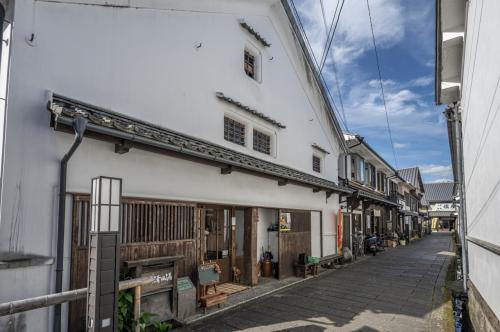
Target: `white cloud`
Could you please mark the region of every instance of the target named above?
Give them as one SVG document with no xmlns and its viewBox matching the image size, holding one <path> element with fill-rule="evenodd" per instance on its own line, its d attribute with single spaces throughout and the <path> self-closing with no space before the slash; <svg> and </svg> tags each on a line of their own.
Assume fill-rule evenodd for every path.
<svg viewBox="0 0 500 332">
<path fill-rule="evenodd" d="M 434 176 L 438 176 L 443 178 L 447 178 L 449 179 L 452 175 L 452 168 L 451 164 L 447 165 L 443 165 L 429 164 L 430 165 L 425 165 L 419 166 L 420 170 L 423 175 Z"/>
<path fill-rule="evenodd" d="M 424 87 L 429 85 L 434 82 L 434 77 L 432 76 L 423 76 L 410 81 L 408 84 L 409 86 L 416 87 Z"/>
<path fill-rule="evenodd" d="M 365 52 L 372 49 L 372 37 L 368 17 L 368 11 L 365 1 L 345 1 L 332 45 L 331 52 L 337 65 L 345 65 L 353 62 Z M 408 15 L 397 0 L 379 0 L 370 2 L 374 31 L 378 47 L 383 48 L 389 47 L 401 41 L 405 35 L 405 19 Z M 303 22 L 310 42 L 317 59 L 321 58 L 326 42 L 326 30 L 319 0 L 305 0 L 300 3 L 296 1 L 296 6 Z M 324 0 L 327 27 L 329 27 L 337 5 L 337 0 Z"/>
<path fill-rule="evenodd" d="M 421 95 L 407 88 L 401 88 L 402 85 L 396 82 L 390 84 L 384 83 L 385 96 L 389 120 L 393 137 L 393 139 L 405 142 L 415 139 L 415 135 L 419 133 L 425 133 L 427 137 L 431 136 L 442 135 L 444 124 L 440 124 L 436 119 L 437 114 L 433 107 L 426 104 Z M 349 126 L 367 137 L 371 133 L 378 136 L 387 136 L 387 125 L 384 106 L 379 86 L 372 80 L 355 84 L 350 86 L 350 91 L 344 98 L 344 104 L 346 111 Z"/>
<path fill-rule="evenodd" d="M 383 83 L 389 120 L 397 158 L 405 163 L 412 162 L 418 163 L 431 157 L 427 150 L 427 155 L 416 155 L 416 151 L 421 151 L 427 148 L 430 140 L 442 140 L 446 125 L 442 120 L 442 115 L 430 99 L 427 91 L 433 82 L 433 76 L 425 73 L 403 81 L 395 78 L 401 75 L 391 74 L 392 64 L 384 62 L 384 51 L 396 45 L 404 47 L 419 45 L 406 55 L 422 65 L 433 65 L 434 50 L 433 43 L 429 42 L 433 37 L 433 25 L 429 23 L 433 6 L 430 0 L 424 3 L 395 0 L 369 0 L 377 45 L 381 59 Z M 387 147 L 386 153 L 390 155 L 389 139 L 385 109 L 380 90 L 380 85 L 374 61 L 372 38 L 365 0 L 345 2 L 330 53 L 323 70 L 323 74 L 337 100 L 335 78 L 332 72 L 331 59 L 334 58 L 349 130 L 357 132 L 371 140 L 376 140 L 379 147 Z M 319 62 L 325 45 L 326 33 L 319 0 L 294 0 L 316 57 Z M 337 4 L 337 0 L 323 0 L 327 18 L 327 25 L 329 25 Z M 430 175 L 431 179 L 439 175 Z M 449 175 L 438 176 L 444 178 Z"/>
</svg>

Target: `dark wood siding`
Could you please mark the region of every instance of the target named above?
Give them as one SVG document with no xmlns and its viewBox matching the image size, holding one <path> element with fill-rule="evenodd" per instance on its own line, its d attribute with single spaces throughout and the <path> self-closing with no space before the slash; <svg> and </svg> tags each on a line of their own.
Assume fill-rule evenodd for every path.
<svg viewBox="0 0 500 332">
<path fill-rule="evenodd" d="M 149 199 L 125 197 L 122 200 L 122 207 L 120 261 L 134 260 L 164 256 L 184 256 L 184 260 L 179 265 L 179 277 L 190 276 L 194 282 L 197 260 L 197 254 L 195 237 L 197 230 L 194 225 L 199 224 L 199 212 L 195 204 Z M 90 195 L 74 195 L 73 203 L 72 238 L 72 251 L 70 285 L 71 289 L 87 287 L 88 251 L 88 245 L 90 221 Z M 85 299 L 70 303 L 69 330 L 74 331 L 85 331 Z"/>
<path fill-rule="evenodd" d="M 298 259 L 298 255 L 301 253 L 306 253 L 307 255 L 311 255 L 311 211 L 280 211 L 283 212 L 290 212 L 291 216 L 291 231 L 287 232 L 279 232 L 279 278 L 281 279 L 295 275 L 294 274 L 294 264 Z"/>
</svg>

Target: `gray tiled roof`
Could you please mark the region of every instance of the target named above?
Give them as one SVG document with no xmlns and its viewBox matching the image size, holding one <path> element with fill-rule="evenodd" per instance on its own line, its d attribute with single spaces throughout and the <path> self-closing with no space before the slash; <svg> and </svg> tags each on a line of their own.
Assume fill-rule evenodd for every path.
<svg viewBox="0 0 500 332">
<path fill-rule="evenodd" d="M 244 154 L 213 143 L 164 128 L 150 123 L 66 97 L 54 94 L 48 106 L 52 116 L 52 123 L 55 127 L 59 124 L 71 126 L 75 117 L 81 116 L 88 119 L 87 131 L 113 138 L 145 145 L 213 163 L 264 175 L 305 185 L 330 192 L 352 193 L 354 191 L 336 183 L 292 168 L 267 161 Z"/>
<path fill-rule="evenodd" d="M 425 183 L 424 185 L 425 191 L 424 195 L 426 200 L 431 203 L 434 202 L 453 202 L 454 186 L 454 182 L 440 182 L 438 183 Z"/>
<path fill-rule="evenodd" d="M 407 182 L 414 186 L 415 188 L 419 188 L 422 192 L 423 191 L 425 190 L 423 186 L 422 177 L 421 179 L 420 171 L 418 167 L 413 167 L 411 168 L 407 168 L 398 170 L 398 174 Z"/>
</svg>

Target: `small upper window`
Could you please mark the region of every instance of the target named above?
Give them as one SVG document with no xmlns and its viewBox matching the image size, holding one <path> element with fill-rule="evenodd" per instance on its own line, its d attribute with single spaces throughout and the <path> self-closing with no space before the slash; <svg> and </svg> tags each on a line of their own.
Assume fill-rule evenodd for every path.
<svg viewBox="0 0 500 332">
<path fill-rule="evenodd" d="M 321 158 L 315 155 L 313 155 L 312 160 L 312 165 L 313 171 L 320 173 L 321 173 Z"/>
<path fill-rule="evenodd" d="M 245 144 L 245 125 L 239 122 L 227 117 L 224 117 L 224 139 L 231 142 L 244 146 Z"/>
<path fill-rule="evenodd" d="M 246 49 L 244 52 L 244 68 L 246 75 L 254 79 L 257 79 L 256 56 Z"/>
<path fill-rule="evenodd" d="M 255 129 L 253 131 L 253 150 L 261 152 L 270 155 L 271 151 L 271 138 L 270 136 L 259 131 Z"/>
</svg>

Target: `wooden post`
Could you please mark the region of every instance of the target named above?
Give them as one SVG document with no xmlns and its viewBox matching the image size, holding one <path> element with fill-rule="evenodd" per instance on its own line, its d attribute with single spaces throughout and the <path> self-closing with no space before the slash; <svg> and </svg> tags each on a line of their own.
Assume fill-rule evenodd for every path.
<svg viewBox="0 0 500 332">
<path fill-rule="evenodd" d="M 245 276 L 247 283 L 253 286 L 258 284 L 257 267 L 257 232 L 258 212 L 258 208 L 245 208 L 244 225 L 244 239 L 245 243 L 244 248 L 245 264 Z"/>
<path fill-rule="evenodd" d="M 141 289 L 142 287 L 143 286 L 139 285 L 135 287 L 134 292 L 134 319 L 137 323 L 135 328 L 135 332 L 140 332 L 140 327 L 138 323 L 141 313 Z"/>
</svg>

